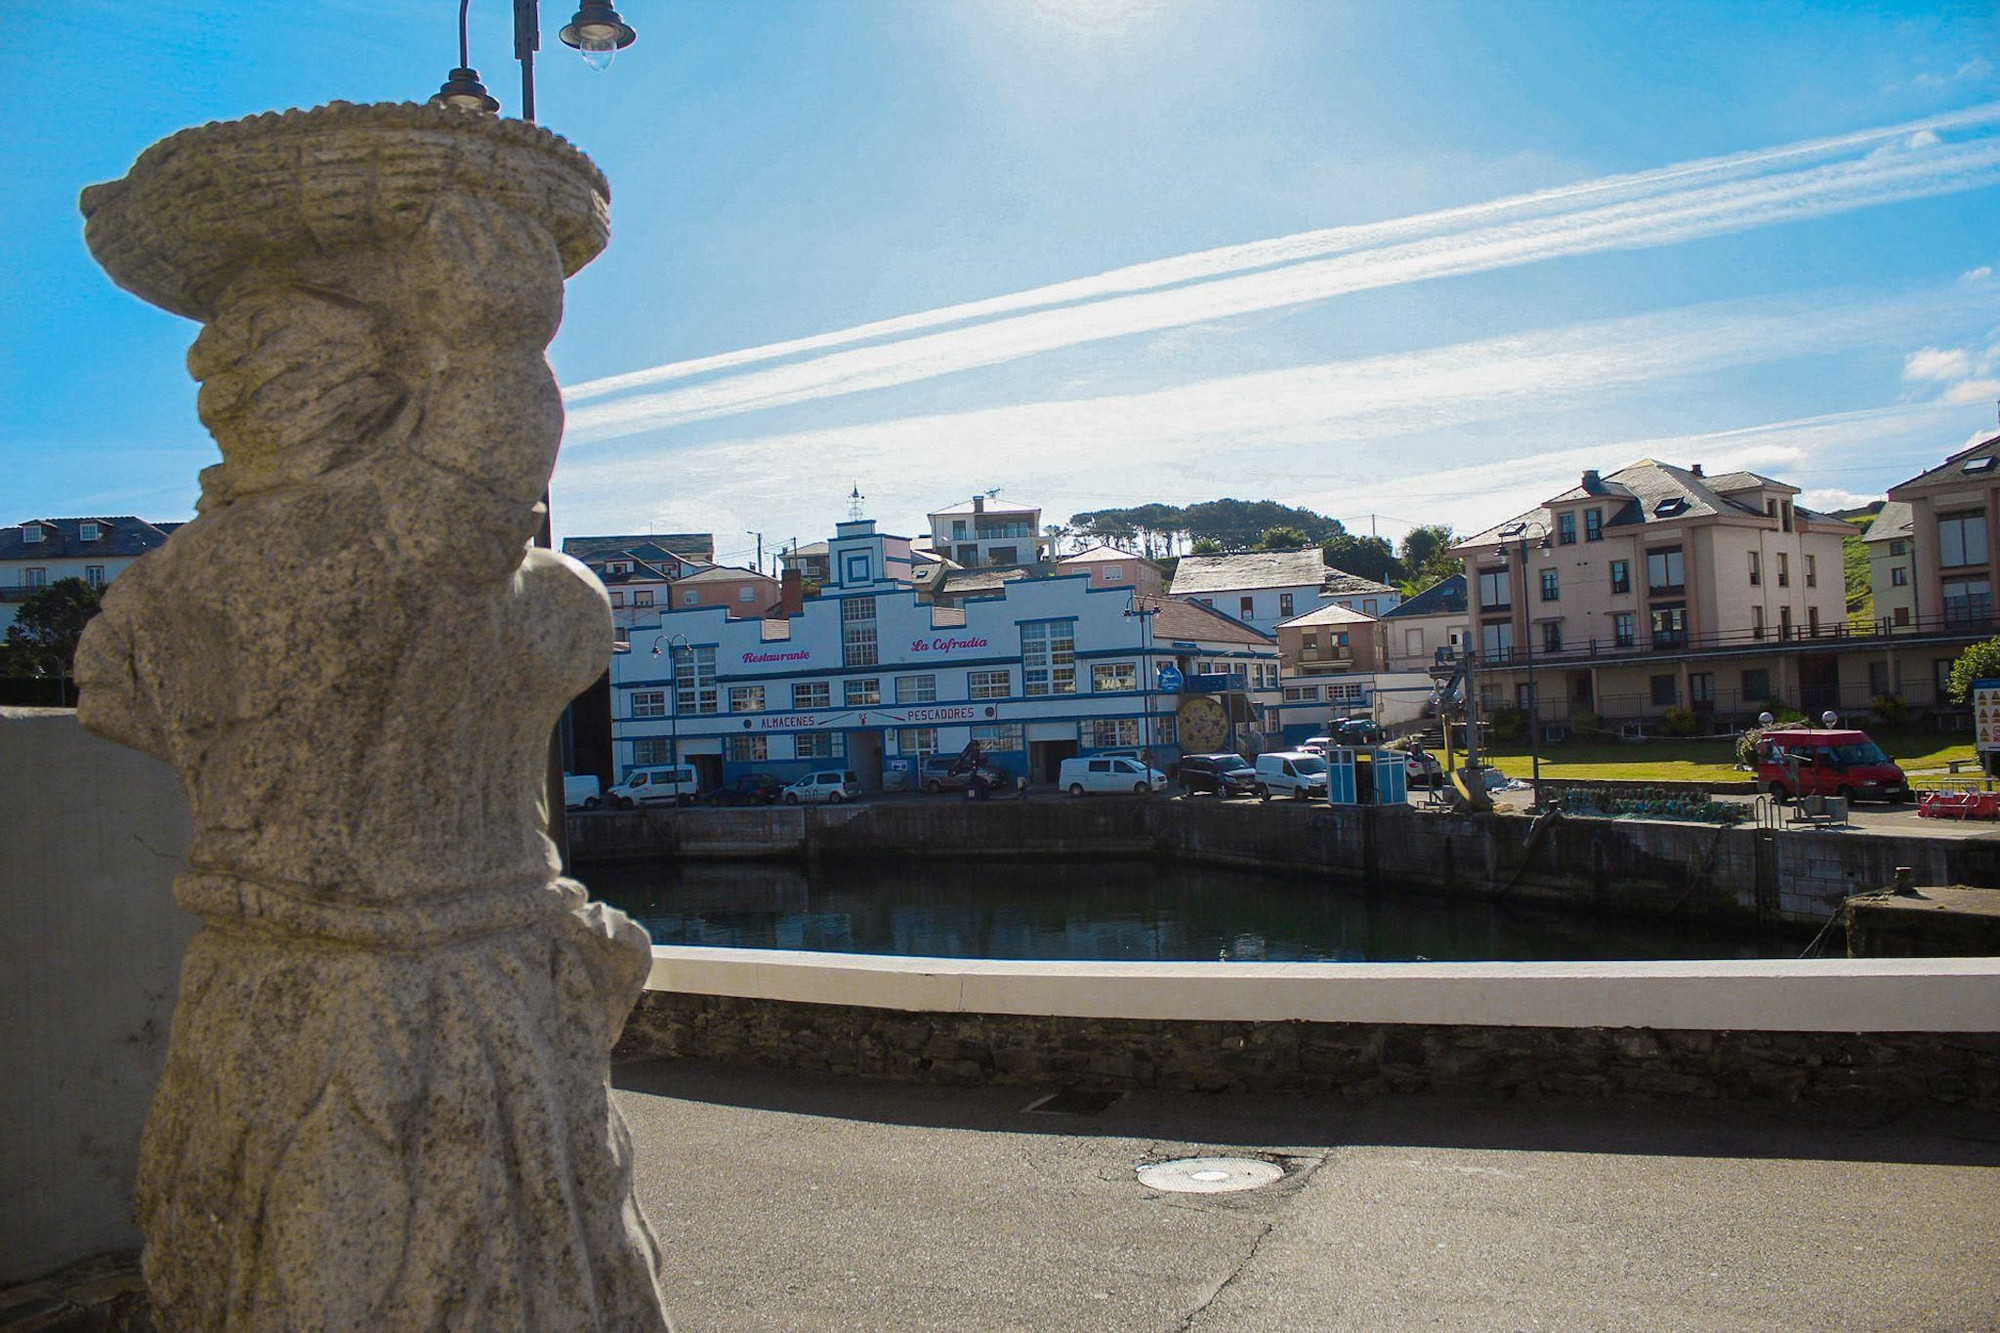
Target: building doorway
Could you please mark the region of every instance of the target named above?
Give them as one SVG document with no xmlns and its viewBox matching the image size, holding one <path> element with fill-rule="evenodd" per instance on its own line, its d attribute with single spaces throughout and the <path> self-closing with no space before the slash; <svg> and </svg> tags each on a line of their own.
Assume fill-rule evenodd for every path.
<svg viewBox="0 0 2000 1333">
<path fill-rule="evenodd" d="M 846 733 L 847 767 L 854 772 L 862 789 L 869 792 L 880 792 L 883 787 L 883 733 L 878 730 L 852 731 Z"/>
<path fill-rule="evenodd" d="M 1056 784 L 1059 780 L 1062 761 L 1077 756 L 1079 747 L 1075 739 L 1067 740 L 1031 741 L 1028 744 L 1030 781 L 1046 784 Z"/>
<path fill-rule="evenodd" d="M 1830 654 L 1801 655 L 1798 661 L 1800 710 L 1816 721 L 1822 712 L 1840 708 L 1840 696 L 1838 658 Z"/>
<path fill-rule="evenodd" d="M 698 788 L 704 792 L 723 785 L 723 763 L 721 754 L 711 753 L 686 755 L 686 761 L 695 771 Z"/>
</svg>

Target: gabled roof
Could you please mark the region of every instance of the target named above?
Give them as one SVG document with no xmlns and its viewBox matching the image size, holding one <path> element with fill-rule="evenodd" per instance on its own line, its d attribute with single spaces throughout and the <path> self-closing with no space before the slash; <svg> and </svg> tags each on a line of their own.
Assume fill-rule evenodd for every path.
<svg viewBox="0 0 2000 1333">
<path fill-rule="evenodd" d="M 1300 628 L 1327 625 L 1347 625 L 1377 622 L 1377 617 L 1345 607 L 1337 603 L 1330 603 L 1312 611 L 1279 622 L 1277 628 Z"/>
<path fill-rule="evenodd" d="M 1187 594 L 1283 587 L 1322 586 L 1330 572 L 1323 555 L 1316 546 L 1297 551 L 1240 553 L 1231 555 L 1183 557 L 1177 566 L 1170 590 L 1176 598 Z"/>
<path fill-rule="evenodd" d="M 1948 457 L 1942 464 L 1889 488 L 1888 494 L 1893 499 L 1901 492 L 1944 485 L 1961 484 L 1971 478 L 1987 480 L 2000 475 L 2000 464 L 1983 466 L 1970 475 L 1965 470 L 1966 465 L 1980 459 L 2000 455 L 2000 435 L 1994 435 Z"/>
<path fill-rule="evenodd" d="M 1454 544 L 1451 551 L 1458 553 L 1509 544 L 1524 535 L 1533 541 L 1555 532 L 1554 506 L 1600 498 L 1612 499 L 1617 505 L 1603 523 L 1607 530 L 1703 518 L 1767 518 L 1761 508 L 1729 498 L 1725 491 L 1738 492 L 1765 485 L 1796 495 L 1797 489 L 1754 473 L 1738 472 L 1711 479 L 1690 469 L 1646 459 L 1613 473 L 1593 487 L 1576 487 L 1532 510 Z M 1829 523 L 1835 520 L 1793 505 L 1794 517 L 1809 523 Z"/>
<path fill-rule="evenodd" d="M 1910 502 L 1892 500 L 1885 502 L 1862 538 L 1864 544 L 1894 540 L 1907 540 L 1913 537 L 1913 510 Z"/>
<path fill-rule="evenodd" d="M 1104 543 L 1095 543 L 1067 556 L 1061 557 L 1056 563 L 1060 565 L 1103 563 L 1128 560 L 1141 561 L 1145 558 Z"/>
<path fill-rule="evenodd" d="M 759 580 L 774 584 L 778 582 L 769 576 L 748 568 L 724 566 L 713 566 L 677 581 L 679 585 L 691 585 L 741 581 L 746 579 Z"/>
<path fill-rule="evenodd" d="M 1709 489 L 1719 494 L 1726 495 L 1746 490 L 1761 488 L 1773 490 L 1785 494 L 1799 495 L 1801 488 L 1749 471 L 1737 471 L 1705 478 Z"/>
<path fill-rule="evenodd" d="M 1148 595 L 1137 599 L 1141 608 L 1158 610 L 1153 619 L 1151 638 L 1154 643 L 1177 640 L 1235 642 L 1261 646 L 1275 645 L 1275 638 L 1243 622 L 1200 603 L 1173 598 Z"/>
<path fill-rule="evenodd" d="M 599 580 L 607 585 L 636 583 L 671 582 L 674 576 L 664 569 L 645 561 L 614 554 L 596 558 L 584 563 L 597 575 Z M 609 569 L 610 564 L 630 563 L 631 568 L 623 572 L 614 572 Z"/>
<path fill-rule="evenodd" d="M 1397 590 L 1389 585 L 1335 568 L 1329 568 L 1321 586 L 1321 596 L 1336 596 L 1384 594 L 1394 594 Z"/>
<path fill-rule="evenodd" d="M 1384 619 L 1400 617 L 1419 617 L 1435 615 L 1464 615 L 1468 609 L 1467 580 L 1462 572 L 1441 580 L 1385 613 Z"/>
<path fill-rule="evenodd" d="M 986 499 L 977 511 L 970 500 L 929 512 L 928 517 L 967 515 L 977 512 L 984 514 L 1005 514 L 1040 513 L 1040 506 L 1010 504 L 994 499 Z"/>
<path fill-rule="evenodd" d="M 43 560 L 64 558 L 117 557 L 137 556 L 161 546 L 178 523 L 156 524 L 128 515 L 23 520 L 0 530 L 0 560 Z M 88 521 L 99 526 L 99 537 L 87 543 L 79 537 L 79 525 Z M 30 543 L 23 540 L 22 528 L 38 525 L 44 534 L 41 541 Z"/>
<path fill-rule="evenodd" d="M 637 555 L 641 558 L 657 559 L 670 555 L 707 564 L 714 561 L 714 539 L 711 533 L 673 533 L 584 536 L 566 537 L 562 544 L 562 552 L 584 561 L 601 554 L 623 552 Z"/>
</svg>

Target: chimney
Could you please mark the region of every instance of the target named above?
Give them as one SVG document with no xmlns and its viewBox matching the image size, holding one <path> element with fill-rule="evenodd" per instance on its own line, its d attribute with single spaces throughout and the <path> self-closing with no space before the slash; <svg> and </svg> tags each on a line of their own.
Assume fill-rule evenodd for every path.
<svg viewBox="0 0 2000 1333">
<path fill-rule="evenodd" d="M 983 514 L 985 509 L 984 500 L 984 495 L 976 495 L 972 498 L 973 510 L 974 514 Z"/>
<path fill-rule="evenodd" d="M 777 617 L 790 618 L 803 614 L 803 580 L 801 572 L 795 568 L 787 568 L 782 571 L 779 600 L 776 609 Z"/>
<path fill-rule="evenodd" d="M 1689 470 L 1694 477 L 1704 477 L 1703 465 L 1698 462 L 1690 465 Z"/>
<path fill-rule="evenodd" d="M 1600 484 L 1600 473 L 1596 470 L 1587 470 L 1582 473 L 1581 485 L 1587 491 L 1595 491 Z"/>
</svg>

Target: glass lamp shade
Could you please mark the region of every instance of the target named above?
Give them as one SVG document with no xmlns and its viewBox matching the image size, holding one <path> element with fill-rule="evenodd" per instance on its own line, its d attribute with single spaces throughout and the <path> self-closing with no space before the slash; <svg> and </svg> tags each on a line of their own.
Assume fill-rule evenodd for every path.
<svg viewBox="0 0 2000 1333">
<path fill-rule="evenodd" d="M 460 67 L 452 70 L 446 82 L 430 100 L 431 104 L 457 107 L 468 110 L 492 114 L 498 112 L 500 103 L 488 94 L 475 69 Z"/>
<path fill-rule="evenodd" d="M 607 69 L 616 53 L 633 43 L 636 37 L 634 30 L 625 23 L 612 5 L 601 0 L 584 0 L 569 24 L 562 28 L 559 35 L 562 42 L 578 50 L 588 64 L 599 70 Z"/>
</svg>

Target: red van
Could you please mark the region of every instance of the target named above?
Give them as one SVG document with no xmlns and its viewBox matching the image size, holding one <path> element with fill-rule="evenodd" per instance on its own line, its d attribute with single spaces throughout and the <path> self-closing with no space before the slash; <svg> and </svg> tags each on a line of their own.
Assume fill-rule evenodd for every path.
<svg viewBox="0 0 2000 1333">
<path fill-rule="evenodd" d="M 1912 796 L 1904 773 L 1864 731 L 1851 730 L 1784 729 L 1767 732 L 1758 745 L 1757 782 L 1776 799 L 1783 800 L 1802 795 L 1835 795 L 1847 798 L 1907 802 Z"/>
</svg>

